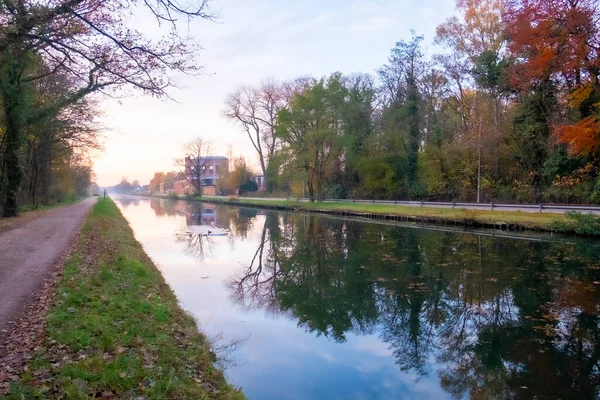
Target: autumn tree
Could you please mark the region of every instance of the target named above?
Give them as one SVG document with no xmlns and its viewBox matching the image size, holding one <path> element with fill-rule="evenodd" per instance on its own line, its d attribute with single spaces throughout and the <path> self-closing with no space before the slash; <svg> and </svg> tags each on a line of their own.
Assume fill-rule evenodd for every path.
<svg viewBox="0 0 600 400">
<path fill-rule="evenodd" d="M 4 131 L 3 166 L 5 183 L 4 216 L 16 216 L 18 209 L 18 194 L 24 179 L 20 152 L 27 127 L 59 112 L 65 107 L 92 93 L 131 87 L 156 96 L 166 96 L 166 90 L 174 84 L 167 73 L 171 71 L 194 73 L 200 70 L 194 58 L 195 50 L 177 31 L 177 21 L 183 18 L 211 18 L 204 0 L 196 8 L 187 8 L 176 1 L 159 0 L 143 1 L 144 7 L 166 30 L 159 40 L 153 40 L 131 28 L 128 18 L 134 11 L 139 11 L 138 3 L 120 0 L 34 0 L 30 1 L 0 1 L 0 93 L 4 114 L 3 127 Z M 68 76 L 75 84 L 69 95 L 34 112 L 30 108 L 32 86 L 35 81 L 56 73 Z"/>
<path fill-rule="evenodd" d="M 456 0 L 458 14 L 438 27 L 434 43 L 444 48 L 430 60 L 422 55 L 423 38 L 416 35 L 397 43 L 385 65 L 378 70 L 375 80 L 365 73 L 346 76 L 335 74 L 319 79 L 302 76 L 280 85 L 283 100 L 275 119 L 275 139 L 280 141 L 267 166 L 270 181 L 276 181 L 280 190 L 299 196 L 305 194 L 311 199 L 355 197 L 452 201 L 537 202 L 587 202 L 600 200 L 600 177 L 598 173 L 600 142 L 600 104 L 598 74 L 600 7 L 592 0 L 565 1 L 553 0 Z M 254 139 L 264 129 L 247 124 Z"/>
<path fill-rule="evenodd" d="M 509 0 L 507 4 L 506 18 L 508 25 L 507 32 L 510 39 L 510 50 L 518 61 L 512 70 L 511 76 L 515 85 L 520 88 L 527 89 L 551 80 L 559 83 L 565 90 L 562 100 L 567 106 L 567 112 L 553 128 L 559 142 L 568 144 L 573 154 L 596 154 L 600 149 L 600 10 L 597 0 L 562 1 L 558 0 Z"/>
<path fill-rule="evenodd" d="M 502 17 L 505 7 L 501 0 L 456 0 L 457 9 L 462 13 L 461 17 L 451 17 L 444 23 L 437 27 L 435 41 L 448 47 L 453 54 L 439 57 L 458 85 L 458 90 L 463 122 L 466 134 L 475 135 L 477 144 L 477 202 L 481 201 L 483 166 L 484 146 L 496 150 L 499 146 L 501 110 L 501 98 L 504 69 L 506 68 L 504 24 Z M 473 83 L 476 89 L 476 96 L 471 108 L 466 108 L 466 91 Z M 492 104 L 493 108 L 491 112 L 482 109 L 488 103 Z M 494 101 L 489 103 L 482 94 L 486 94 Z M 482 117 L 486 114 L 492 117 L 486 121 Z M 465 75 L 470 77 L 470 82 L 464 80 Z M 486 126 L 492 126 L 492 132 L 489 132 Z M 477 108 L 474 113 L 473 107 Z"/>
<path fill-rule="evenodd" d="M 164 172 L 155 172 L 155 173 L 149 184 L 150 190 L 152 192 L 159 192 L 161 183 L 162 184 L 164 184 L 165 180 L 165 176 Z"/>
</svg>

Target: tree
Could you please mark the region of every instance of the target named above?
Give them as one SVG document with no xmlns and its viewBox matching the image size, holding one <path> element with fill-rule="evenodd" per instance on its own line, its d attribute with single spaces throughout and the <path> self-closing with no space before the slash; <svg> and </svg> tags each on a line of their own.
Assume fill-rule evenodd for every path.
<svg viewBox="0 0 600 400">
<path fill-rule="evenodd" d="M 372 135 L 374 126 L 373 122 L 373 103 L 375 95 L 374 78 L 368 74 L 355 74 L 343 77 L 342 82 L 347 93 L 342 109 L 342 137 L 340 141 L 343 148 L 340 160 L 340 170 L 336 189 L 330 186 L 330 194 L 336 198 L 344 198 L 353 192 L 358 190 L 360 179 L 358 168 L 361 158 L 365 151 L 367 139 Z"/>
<path fill-rule="evenodd" d="M 141 33 L 129 28 L 127 18 L 137 6 L 136 2 L 117 0 L 98 1 L 94 0 L 34 0 L 30 1 L 0 1 L 0 93 L 4 114 L 4 166 L 6 185 L 6 193 L 3 210 L 4 216 L 15 216 L 19 210 L 17 198 L 24 176 L 21 166 L 20 150 L 23 143 L 25 129 L 32 124 L 57 113 L 65 107 L 94 92 L 112 90 L 128 86 L 156 96 L 165 96 L 172 82 L 167 73 L 171 71 L 194 73 L 199 70 L 194 58 L 195 50 L 178 34 L 176 21 L 181 17 L 194 18 L 212 18 L 207 12 L 206 0 L 202 1 L 197 8 L 187 9 L 176 1 L 164 0 L 144 1 L 145 9 L 156 18 L 159 23 L 166 22 L 170 28 L 159 40 L 150 40 Z M 57 73 L 70 77 L 77 85 L 73 91 L 59 101 L 50 103 L 33 114 L 30 109 L 30 97 L 31 87 L 35 81 Z"/>
<path fill-rule="evenodd" d="M 448 46 L 453 53 L 451 57 L 446 56 L 441 58 L 447 62 L 447 66 L 459 67 L 460 71 L 453 71 L 460 73 L 468 73 L 472 77 L 476 87 L 476 91 L 487 90 L 494 101 L 493 106 L 492 119 L 487 121 L 481 119 L 487 112 L 479 110 L 473 114 L 463 116 L 467 129 L 476 129 L 477 143 L 477 202 L 481 202 L 483 155 L 485 141 L 489 142 L 499 135 L 502 75 L 507 63 L 504 59 L 505 45 L 504 24 L 502 18 L 504 7 L 502 0 L 456 0 L 457 8 L 463 12 L 462 21 L 455 17 L 450 18 L 443 24 L 437 27 L 436 43 Z M 480 109 L 485 106 L 486 100 L 477 94 L 474 106 Z M 493 127 L 492 133 L 484 135 L 484 126 L 488 126 L 490 122 Z M 497 142 L 490 146 L 495 149 L 499 147 Z M 460 91 L 464 96 L 464 89 L 461 84 Z M 454 62 L 449 62 L 454 56 Z"/>
<path fill-rule="evenodd" d="M 205 184 L 204 180 L 208 172 L 209 157 L 212 151 L 210 143 L 199 137 L 182 146 L 182 151 L 185 157 L 176 159 L 175 163 L 180 169 L 180 173 L 194 191 L 194 192 L 200 196 L 203 194 L 202 189 Z"/>
<path fill-rule="evenodd" d="M 174 183 L 178 181 L 184 180 L 184 178 L 180 172 L 174 171 L 170 171 L 165 174 L 164 181 L 164 185 L 165 189 L 173 189 Z"/>
<path fill-rule="evenodd" d="M 81 192 L 71 186 L 76 183 L 66 171 L 58 176 L 56 166 L 61 164 L 61 168 L 71 168 L 72 172 L 81 165 L 89 165 L 85 154 L 91 150 L 101 148 L 101 138 L 96 118 L 96 103 L 90 98 L 84 98 L 64 108 L 57 114 L 29 126 L 20 151 L 23 179 L 23 186 L 19 196 L 21 202 L 33 204 L 49 204 L 56 200 L 64 198 L 66 194 L 61 190 Z M 34 82 L 30 88 L 30 114 L 42 109 L 49 103 L 58 102 L 72 90 L 73 82 L 63 75 L 54 74 Z M 0 177 L 4 175 L 4 163 L 0 162 Z M 60 186 L 55 181 L 60 178 L 65 180 Z M 0 147 L 0 161 L 3 155 Z M 0 198 L 5 192 L 0 190 Z"/>
<path fill-rule="evenodd" d="M 225 117 L 242 125 L 250 140 L 258 156 L 262 172 L 267 184 L 267 189 L 271 190 L 273 183 L 269 176 L 269 164 L 278 148 L 278 140 L 275 134 L 275 129 L 277 122 L 277 113 L 285 104 L 284 93 L 280 85 L 270 79 L 257 88 L 245 86 L 230 94 L 226 100 L 224 113 Z"/>
<path fill-rule="evenodd" d="M 254 173 L 250 169 L 247 164 L 245 159 L 241 156 L 233 160 L 233 167 L 229 173 L 227 180 L 227 185 L 229 190 L 234 193 L 236 189 L 239 189 L 241 194 L 242 192 L 250 190 L 242 190 L 241 186 L 245 184 L 250 181 L 254 183 L 251 179 L 254 177 Z"/>
<path fill-rule="evenodd" d="M 549 81 L 521 94 L 515 112 L 511 134 L 511 142 L 515 156 L 520 164 L 527 172 L 528 177 L 537 195 L 545 177 L 543 169 L 550 155 L 551 145 L 549 141 L 551 134 L 551 123 L 550 118 L 556 106 L 556 86 Z"/>
<path fill-rule="evenodd" d="M 154 176 L 151 180 L 149 184 L 150 190 L 152 192 L 159 192 L 161 183 L 162 184 L 164 184 L 165 178 L 165 174 L 162 172 L 155 172 Z"/>
<path fill-rule="evenodd" d="M 406 173 L 408 189 L 412 189 L 416 182 L 417 160 L 422 130 L 422 100 L 419 86 L 419 82 L 424 73 L 425 66 L 421 49 L 422 36 L 418 36 L 412 31 L 413 36 L 410 42 L 403 41 L 397 42 L 391 53 L 387 64 L 378 71 L 379 76 L 384 84 L 384 90 L 387 100 L 385 114 L 393 130 L 400 134 L 404 129 L 406 134 L 404 138 L 404 145 L 406 153 Z"/>
<path fill-rule="evenodd" d="M 507 33 L 510 39 L 510 50 L 518 61 L 512 68 L 513 83 L 518 87 L 524 89 L 530 88 L 550 80 L 562 83 L 566 88 L 563 98 L 571 112 L 563 117 L 555 127 L 554 132 L 559 142 L 568 144 L 574 154 L 596 154 L 600 149 L 600 9 L 596 0 L 561 1 L 557 0 L 509 0 L 507 4 L 506 18 L 508 23 Z"/>
<path fill-rule="evenodd" d="M 258 186 L 256 182 L 251 180 L 249 180 L 238 186 L 241 194 L 249 192 L 254 192 L 258 191 Z"/>
<path fill-rule="evenodd" d="M 341 108 L 347 93 L 342 83 L 342 75 L 337 73 L 330 76 L 327 80 L 321 79 L 305 90 L 295 94 L 288 108 L 282 109 L 278 114 L 277 136 L 283 141 L 284 145 L 282 151 L 293 165 L 296 170 L 301 171 L 307 188 L 310 201 L 323 200 L 325 196 L 325 185 L 331 174 L 333 165 L 340 155 L 340 139 L 342 132 Z"/>
<path fill-rule="evenodd" d="M 123 194 L 128 193 L 131 189 L 132 185 L 131 184 L 126 177 L 123 177 L 120 182 L 119 184 L 115 185 L 112 189 L 117 193 Z"/>
</svg>

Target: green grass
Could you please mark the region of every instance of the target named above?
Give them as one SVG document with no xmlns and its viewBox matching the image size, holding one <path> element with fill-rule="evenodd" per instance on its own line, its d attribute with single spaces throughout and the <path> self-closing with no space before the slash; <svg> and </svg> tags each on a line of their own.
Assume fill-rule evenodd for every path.
<svg viewBox="0 0 600 400">
<path fill-rule="evenodd" d="M 563 221 L 554 221 L 551 225 L 552 229 L 558 232 L 573 232 L 580 235 L 591 236 L 600 236 L 600 216 L 591 214 L 585 214 L 577 212 L 567 212 L 566 215 L 567 219 Z"/>
<path fill-rule="evenodd" d="M 8 399 L 40 398 L 88 399 L 92 397 L 133 399 L 138 397 L 146 399 L 242 399 L 243 395 L 226 383 L 222 373 L 214 366 L 215 356 L 205 338 L 199 332 L 193 319 L 180 308 L 175 296 L 133 235 L 132 230 L 113 202 L 100 200 L 92 210 L 83 229 L 76 251 L 67 262 L 47 319 L 47 344 L 35 352 L 19 383 L 12 387 Z"/>
<path fill-rule="evenodd" d="M 558 221 L 566 221 L 567 217 L 561 214 L 545 213 L 535 213 L 516 211 L 512 212 L 442 208 L 403 206 L 380 204 L 342 202 L 321 202 L 309 203 L 292 200 L 248 200 L 243 198 L 223 199 L 205 197 L 201 200 L 220 203 L 259 206 L 272 206 L 291 207 L 298 211 L 322 211 L 341 212 L 345 211 L 357 213 L 413 217 L 418 217 L 435 221 L 455 222 L 467 225 L 482 224 L 510 224 L 533 230 L 552 230 L 552 224 Z"/>
<path fill-rule="evenodd" d="M 58 201 L 51 204 L 43 205 L 45 204 L 27 204 L 19 207 L 19 213 L 25 213 L 38 210 L 40 211 L 45 210 L 50 210 L 59 207 L 64 206 L 71 205 L 76 203 L 83 198 L 78 196 L 72 195 L 74 196 L 69 196 L 65 197 L 62 201 Z"/>
</svg>

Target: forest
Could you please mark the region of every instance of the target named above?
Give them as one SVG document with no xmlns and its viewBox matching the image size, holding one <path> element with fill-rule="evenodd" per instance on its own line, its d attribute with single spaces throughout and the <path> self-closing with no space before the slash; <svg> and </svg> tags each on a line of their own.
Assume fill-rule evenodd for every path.
<svg viewBox="0 0 600 400">
<path fill-rule="evenodd" d="M 387 60 L 374 74 L 360 73 L 345 75 L 336 72 L 321 78 L 305 76 L 283 83 L 270 79 L 259 85 L 239 87 L 225 100 L 224 116 L 238 125 L 252 143 L 270 192 L 305 195 L 313 201 L 328 198 L 364 198 L 496 202 L 596 203 L 600 201 L 599 150 L 600 146 L 600 7 L 595 0 L 568 1 L 546 0 L 457 0 L 458 15 L 438 26 L 432 44 L 435 54 L 428 56 L 425 38 L 414 32 L 410 40 L 396 42 Z"/>
<path fill-rule="evenodd" d="M 45 74 L 49 72 L 32 63 L 28 72 L 36 76 L 18 89 L 27 104 L 27 109 L 20 111 L 19 119 L 23 124 L 23 135 L 15 139 L 6 134 L 5 126 L 11 122 L 6 115 L 11 113 L 12 100 L 17 96 L 7 84 L 4 74 L 8 73 L 6 69 L 0 70 L 0 101 L 5 109 L 0 114 L 0 202 L 4 205 L 9 189 L 9 174 L 16 175 L 21 182 L 20 186 L 16 191 L 17 203 L 21 206 L 30 206 L 49 205 L 70 200 L 87 194 L 94 177 L 90 153 L 101 148 L 101 135 L 97 123 L 98 112 L 95 101 L 90 98 L 80 99 L 66 105 L 60 103 L 73 93 L 76 84 L 68 76 L 61 74 Z M 14 171 L 11 167 L 16 164 L 18 168 Z"/>
</svg>

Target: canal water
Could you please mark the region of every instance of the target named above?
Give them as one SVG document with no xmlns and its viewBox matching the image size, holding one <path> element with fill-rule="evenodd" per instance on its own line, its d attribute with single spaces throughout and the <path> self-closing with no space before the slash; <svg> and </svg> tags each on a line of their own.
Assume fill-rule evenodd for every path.
<svg viewBox="0 0 600 400">
<path fill-rule="evenodd" d="M 344 219 L 160 199 L 121 198 L 116 201 L 139 239 L 178 297 L 183 307 L 196 318 L 202 331 L 212 337 L 229 381 L 252 399 L 391 399 L 502 398 L 598 398 L 600 391 L 600 245 L 595 241 L 569 237 L 491 237 L 488 232 L 462 233 Z M 231 230 L 228 236 L 200 236 L 189 233 L 210 229 L 210 225 Z"/>
</svg>

